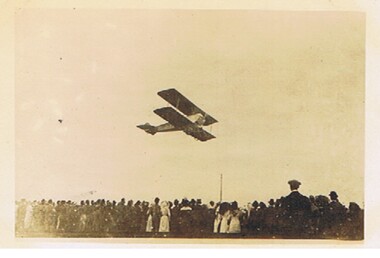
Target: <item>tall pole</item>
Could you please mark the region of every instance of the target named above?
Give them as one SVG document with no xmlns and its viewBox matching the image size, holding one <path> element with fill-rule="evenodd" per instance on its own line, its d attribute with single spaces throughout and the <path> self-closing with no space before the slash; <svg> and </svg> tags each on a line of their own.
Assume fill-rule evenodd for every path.
<svg viewBox="0 0 380 258">
<path fill-rule="evenodd" d="M 222 201 L 222 192 L 223 184 L 222 186 L 223 182 L 223 174 L 221 174 L 220 177 L 220 204 Z"/>
</svg>

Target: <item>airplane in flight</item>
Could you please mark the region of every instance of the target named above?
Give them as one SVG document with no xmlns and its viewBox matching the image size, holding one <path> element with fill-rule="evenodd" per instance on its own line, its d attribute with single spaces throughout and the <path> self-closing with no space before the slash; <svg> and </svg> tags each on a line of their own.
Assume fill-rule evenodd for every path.
<svg viewBox="0 0 380 258">
<path fill-rule="evenodd" d="M 158 95 L 168 102 L 180 112 L 176 111 L 173 107 L 165 107 L 154 110 L 155 115 L 156 114 L 168 122 L 164 124 L 156 126 L 151 125 L 148 123 L 142 125 L 138 125 L 137 127 L 152 135 L 153 135 L 159 132 L 163 132 L 182 131 L 198 140 L 205 142 L 216 137 L 203 129 L 202 127 L 219 122 L 199 108 L 175 89 L 173 88 L 158 92 Z M 180 113 L 181 111 L 184 115 Z"/>
</svg>

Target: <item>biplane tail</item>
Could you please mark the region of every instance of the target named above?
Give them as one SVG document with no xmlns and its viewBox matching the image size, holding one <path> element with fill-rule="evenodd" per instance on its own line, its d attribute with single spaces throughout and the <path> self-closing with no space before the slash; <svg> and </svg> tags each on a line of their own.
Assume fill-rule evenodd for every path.
<svg viewBox="0 0 380 258">
<path fill-rule="evenodd" d="M 156 127 L 149 124 L 150 123 L 146 123 L 142 125 L 138 125 L 137 127 L 145 131 L 145 132 L 150 134 L 153 135 L 156 133 L 157 133 L 157 129 Z"/>
</svg>

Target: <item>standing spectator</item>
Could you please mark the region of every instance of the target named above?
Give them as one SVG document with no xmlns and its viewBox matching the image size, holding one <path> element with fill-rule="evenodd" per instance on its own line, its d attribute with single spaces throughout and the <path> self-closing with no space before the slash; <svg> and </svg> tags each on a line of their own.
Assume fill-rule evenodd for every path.
<svg viewBox="0 0 380 258">
<path fill-rule="evenodd" d="M 250 212 L 252 208 L 252 206 L 251 202 L 248 202 L 246 206 L 242 209 L 241 210 L 242 212 L 241 223 L 242 232 L 245 236 L 248 232 L 248 228 Z"/>
<path fill-rule="evenodd" d="M 192 228 L 193 224 L 193 219 L 191 213 L 192 213 L 192 209 L 188 200 L 187 199 L 183 199 L 181 203 L 181 206 L 179 216 L 179 231 L 182 235 L 186 236 L 194 230 Z"/>
<path fill-rule="evenodd" d="M 178 233 L 179 221 L 179 210 L 180 212 L 179 202 L 176 198 L 173 203 L 173 207 L 171 209 L 170 227 L 172 233 Z"/>
<path fill-rule="evenodd" d="M 148 217 L 149 203 L 145 201 L 143 201 L 141 207 L 141 215 L 142 217 L 140 221 L 140 232 L 145 232 L 146 230 L 147 221 Z"/>
<path fill-rule="evenodd" d="M 264 229 L 270 236 L 273 236 L 273 234 L 275 230 L 276 212 L 275 207 L 275 203 L 274 199 L 270 199 L 268 203 L 269 205 L 265 210 L 263 223 Z"/>
<path fill-rule="evenodd" d="M 118 231 L 122 231 L 124 227 L 124 223 L 125 209 L 125 198 L 122 198 L 120 202 L 117 204 L 115 214 L 116 226 Z"/>
<path fill-rule="evenodd" d="M 222 215 L 222 219 L 220 225 L 220 229 L 219 233 L 228 233 L 229 231 L 229 225 L 231 217 L 230 204 L 225 202 L 221 204 L 220 209 L 220 214 Z"/>
<path fill-rule="evenodd" d="M 300 237 L 306 232 L 309 218 L 311 210 L 311 204 L 309 198 L 301 194 L 298 190 L 301 182 L 294 180 L 290 180 L 288 183 L 290 187 L 291 193 L 287 196 L 286 196 L 284 200 L 285 218 L 287 221 L 287 234 L 291 237 Z"/>
<path fill-rule="evenodd" d="M 249 213 L 248 224 L 248 229 L 250 233 L 255 234 L 257 231 L 259 227 L 259 221 L 258 210 L 259 204 L 256 200 L 252 202 L 252 207 Z"/>
<path fill-rule="evenodd" d="M 241 233 L 241 222 L 242 212 L 239 210 L 238 205 L 238 204 L 235 200 L 231 205 L 231 218 L 229 226 L 229 230 L 228 233 L 232 233 L 234 234 Z"/>
<path fill-rule="evenodd" d="M 215 210 L 214 228 L 213 231 L 215 233 L 219 233 L 220 231 L 220 226 L 222 219 L 222 215 L 220 211 L 221 207 L 221 203 L 217 203 Z"/>
<path fill-rule="evenodd" d="M 262 234 L 265 229 L 266 224 L 265 226 L 266 211 L 267 207 L 265 203 L 264 202 L 260 202 L 257 211 L 256 215 L 257 219 L 257 230 Z"/>
<path fill-rule="evenodd" d="M 132 227 L 132 232 L 135 233 L 139 232 L 140 230 L 141 224 L 141 220 L 143 220 L 142 209 L 141 204 L 142 203 L 138 200 L 135 204 L 133 208 L 133 212 Z"/>
<path fill-rule="evenodd" d="M 125 228 L 126 232 L 131 233 L 133 230 L 134 216 L 133 200 L 129 200 L 126 207 L 125 206 L 125 211 L 124 218 Z"/>
<path fill-rule="evenodd" d="M 153 230 L 153 220 L 152 211 L 151 211 L 153 207 L 153 204 L 150 204 L 149 209 L 147 213 L 148 217 L 147 218 L 146 228 L 146 232 L 152 232 Z"/>
<path fill-rule="evenodd" d="M 158 232 L 159 228 L 161 213 L 159 203 L 160 200 L 157 196 L 154 201 L 154 203 L 150 208 L 148 212 L 148 215 L 151 215 L 152 225 L 152 231 L 154 232 Z"/>
<path fill-rule="evenodd" d="M 161 204 L 161 215 L 159 228 L 159 232 L 169 232 L 170 230 L 169 224 L 170 218 L 170 210 L 167 202 L 165 201 L 164 200 Z"/>
<path fill-rule="evenodd" d="M 81 201 L 80 206 L 80 211 L 79 228 L 79 232 L 84 232 L 86 231 L 87 221 L 87 216 L 86 212 L 87 208 L 84 201 Z"/>
<path fill-rule="evenodd" d="M 95 203 L 93 213 L 93 229 L 91 229 L 95 232 L 99 232 L 100 230 L 100 223 L 102 222 L 101 205 L 101 201 L 99 198 Z"/>
<path fill-rule="evenodd" d="M 57 215 L 57 219 L 56 230 L 61 231 L 63 232 L 65 229 L 65 209 L 64 204 L 65 206 L 65 201 L 61 200 L 62 201 L 57 201 L 57 205 L 56 209 Z"/>
<path fill-rule="evenodd" d="M 52 232 L 55 231 L 56 225 L 56 220 L 57 220 L 56 216 L 56 212 L 54 202 L 50 199 L 47 204 L 46 209 L 46 222 L 47 230 L 48 232 Z"/>
<path fill-rule="evenodd" d="M 329 208 L 328 213 L 329 223 L 328 227 L 330 232 L 334 232 L 335 236 L 339 236 L 341 232 L 340 232 L 342 229 L 343 223 L 346 219 L 346 215 L 347 211 L 346 207 L 342 204 L 340 202 L 338 199 L 338 195 L 335 191 L 331 191 L 329 195 L 331 200 L 329 204 Z"/>
<path fill-rule="evenodd" d="M 301 184 L 299 181 L 295 180 L 290 180 L 288 183 L 290 186 L 291 193 L 287 196 L 285 197 L 284 202 L 285 209 L 291 213 L 301 212 L 310 211 L 311 209 L 311 204 L 309 198 L 308 198 L 300 193 L 299 193 L 298 189 Z"/>
<path fill-rule="evenodd" d="M 96 202 L 92 200 L 90 201 L 92 202 L 86 201 L 87 205 L 87 231 L 91 232 L 95 231 L 95 220 Z"/>
<path fill-rule="evenodd" d="M 316 222 L 316 230 L 318 234 L 324 236 L 324 237 L 328 234 L 329 216 L 328 218 L 329 210 L 329 199 L 327 196 L 319 195 L 315 197 L 315 203 L 318 208 L 318 210 Z"/>
<path fill-rule="evenodd" d="M 316 198 L 312 195 L 309 196 L 309 197 L 311 205 L 311 210 L 309 223 L 310 227 L 310 234 L 316 235 L 319 233 L 318 220 L 320 213 L 319 209 L 317 205 Z"/>
<path fill-rule="evenodd" d="M 349 204 L 349 208 L 347 216 L 346 229 L 346 236 L 347 236 L 351 239 L 364 239 L 364 227 L 363 229 L 364 221 L 364 215 L 363 211 L 359 206 L 357 203 L 351 202 Z"/>
</svg>

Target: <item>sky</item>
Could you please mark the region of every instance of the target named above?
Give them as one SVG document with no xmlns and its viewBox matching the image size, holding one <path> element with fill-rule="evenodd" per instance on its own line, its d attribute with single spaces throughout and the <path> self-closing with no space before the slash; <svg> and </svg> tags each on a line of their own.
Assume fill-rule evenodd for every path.
<svg viewBox="0 0 380 258">
<path fill-rule="evenodd" d="M 218 10 L 123 10 L 23 9 L 16 14 L 15 96 L 16 130 L 16 198 L 39 199 L 127 199 L 152 201 L 157 195 L 163 200 L 186 198 L 200 198 L 205 201 L 219 200 L 220 177 L 223 173 L 223 201 L 238 200 L 241 205 L 255 200 L 266 201 L 289 194 L 288 180 L 295 179 L 301 181 L 300 191 L 306 195 L 326 195 L 334 189 L 344 204 L 354 201 L 364 206 L 364 121 L 365 17 L 362 13 L 346 12 L 310 12 Z M 206 129 L 217 137 L 207 142 L 199 142 L 181 132 L 161 133 L 152 136 L 135 127 L 146 122 L 157 125 L 165 122 L 152 111 L 168 105 L 156 92 L 169 88 L 175 88 L 219 122 Z"/>
</svg>

